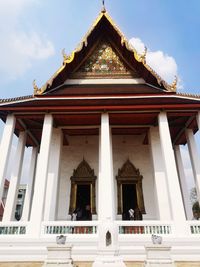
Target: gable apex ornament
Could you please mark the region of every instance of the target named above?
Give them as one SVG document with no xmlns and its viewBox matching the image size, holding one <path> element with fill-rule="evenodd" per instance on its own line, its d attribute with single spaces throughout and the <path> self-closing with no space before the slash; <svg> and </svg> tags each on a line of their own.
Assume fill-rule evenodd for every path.
<svg viewBox="0 0 200 267">
<path fill-rule="evenodd" d="M 106 12 L 105 4 L 105 0 L 102 0 L 102 8 L 101 12 L 104 13 Z"/>
</svg>

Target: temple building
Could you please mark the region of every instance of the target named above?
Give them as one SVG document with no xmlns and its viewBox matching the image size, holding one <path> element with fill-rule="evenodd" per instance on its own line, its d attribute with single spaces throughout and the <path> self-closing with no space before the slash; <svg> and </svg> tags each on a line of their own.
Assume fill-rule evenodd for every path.
<svg viewBox="0 0 200 267">
<path fill-rule="evenodd" d="M 200 222 L 193 218 L 180 147 L 187 143 L 194 176 L 198 199 L 200 195 L 200 161 L 194 135 L 200 128 L 200 96 L 178 93 L 176 89 L 177 79 L 170 85 L 161 78 L 146 62 L 146 49 L 143 54 L 138 54 L 110 17 L 104 8 L 80 44 L 68 57 L 63 50 L 63 64 L 40 89 L 34 82 L 34 95 L 0 100 L 0 118 L 5 124 L 1 142 L 0 165 L 0 199 L 3 195 L 4 183 L 14 133 L 19 139 L 2 221 L 0 225 L 0 266 L 35 266 L 77 266 L 81 267 L 118 266 L 134 267 L 143 266 L 200 266 Z M 31 163 L 21 219 L 16 222 L 15 213 L 25 147 L 32 147 Z M 64 244 L 59 244 L 59 238 L 64 238 Z"/>
</svg>

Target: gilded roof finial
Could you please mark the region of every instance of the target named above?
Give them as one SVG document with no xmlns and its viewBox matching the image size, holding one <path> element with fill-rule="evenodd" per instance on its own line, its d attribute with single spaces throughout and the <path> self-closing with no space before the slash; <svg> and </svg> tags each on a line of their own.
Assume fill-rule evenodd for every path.
<svg viewBox="0 0 200 267">
<path fill-rule="evenodd" d="M 178 82 L 178 78 L 175 74 L 175 78 L 173 82 L 170 86 L 171 91 L 176 91 Z"/>
<path fill-rule="evenodd" d="M 34 95 L 38 94 L 40 90 L 36 84 L 36 80 L 34 78 L 33 82 L 34 94 Z"/>
<path fill-rule="evenodd" d="M 105 4 L 105 0 L 102 0 L 102 8 L 101 12 L 104 13 L 106 12 Z"/>
</svg>

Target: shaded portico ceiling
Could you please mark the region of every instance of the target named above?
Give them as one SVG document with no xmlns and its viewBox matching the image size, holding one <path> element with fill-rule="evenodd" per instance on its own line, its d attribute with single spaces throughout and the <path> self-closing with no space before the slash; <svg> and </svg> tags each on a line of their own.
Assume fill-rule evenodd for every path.
<svg viewBox="0 0 200 267">
<path fill-rule="evenodd" d="M 7 114 L 14 113 L 16 117 L 16 122 L 15 133 L 18 137 L 20 131 L 26 130 L 28 134 L 27 142 L 27 146 L 40 145 L 44 116 L 47 113 L 52 113 L 54 120 L 54 127 L 60 127 L 64 135 L 64 144 L 68 145 L 67 136 L 94 135 L 98 135 L 101 121 L 101 112 L 109 112 L 110 122 L 113 135 L 144 135 L 143 144 L 148 144 L 148 132 L 150 127 L 158 125 L 158 115 L 161 110 L 167 112 L 171 135 L 173 144 L 186 144 L 186 138 L 184 132 L 185 128 L 191 128 L 195 133 L 198 129 L 196 119 L 197 112 L 200 110 L 200 97 L 193 95 L 187 95 L 176 93 L 176 81 L 171 85 L 167 84 L 151 67 L 146 64 L 146 50 L 141 56 L 136 52 L 105 10 L 103 10 L 98 17 L 78 47 L 68 57 L 63 50 L 63 64 L 47 82 L 39 89 L 34 82 L 34 94 L 29 96 L 0 100 L 0 118 L 5 122 Z"/>
</svg>

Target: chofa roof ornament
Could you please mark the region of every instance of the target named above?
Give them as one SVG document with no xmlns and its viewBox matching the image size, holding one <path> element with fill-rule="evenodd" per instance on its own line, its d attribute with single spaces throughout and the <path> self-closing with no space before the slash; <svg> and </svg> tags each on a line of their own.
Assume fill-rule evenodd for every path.
<svg viewBox="0 0 200 267">
<path fill-rule="evenodd" d="M 37 86 L 35 78 L 33 81 L 34 95 L 39 94 L 40 94 L 40 88 Z"/>
<path fill-rule="evenodd" d="M 68 56 L 65 52 L 65 49 L 62 50 L 63 60 L 63 64 L 68 64 L 73 61 L 75 53 L 73 52 L 69 55 Z"/>
</svg>

